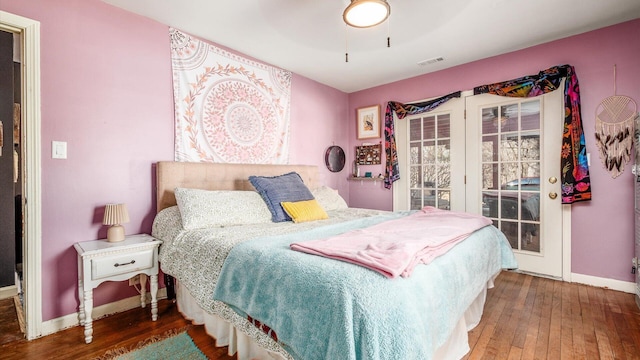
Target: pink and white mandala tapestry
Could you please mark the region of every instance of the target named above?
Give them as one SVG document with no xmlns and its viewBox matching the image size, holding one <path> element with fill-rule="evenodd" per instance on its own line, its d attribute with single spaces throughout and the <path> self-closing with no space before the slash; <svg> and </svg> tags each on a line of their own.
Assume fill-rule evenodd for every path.
<svg viewBox="0 0 640 360">
<path fill-rule="evenodd" d="M 286 164 L 288 160 L 291 72 L 269 66 L 226 51 L 172 28 L 170 30 L 175 110 L 175 160 L 226 163 L 245 163 Z"/>
</svg>

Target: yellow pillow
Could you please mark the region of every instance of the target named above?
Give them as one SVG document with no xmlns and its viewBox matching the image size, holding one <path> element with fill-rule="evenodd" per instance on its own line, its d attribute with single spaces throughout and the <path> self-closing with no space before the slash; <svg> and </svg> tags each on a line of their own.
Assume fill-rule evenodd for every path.
<svg viewBox="0 0 640 360">
<path fill-rule="evenodd" d="M 286 213 L 290 216 L 295 223 L 318 220 L 327 219 L 328 215 L 316 200 L 314 199 L 310 200 L 293 202 L 281 202 L 281 204 Z"/>
</svg>

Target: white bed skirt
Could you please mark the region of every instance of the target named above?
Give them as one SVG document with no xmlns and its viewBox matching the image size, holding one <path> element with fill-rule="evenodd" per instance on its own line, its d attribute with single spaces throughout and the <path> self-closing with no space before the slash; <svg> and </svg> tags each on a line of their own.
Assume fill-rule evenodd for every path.
<svg viewBox="0 0 640 360">
<path fill-rule="evenodd" d="M 231 356 L 237 353 L 238 360 L 251 360 L 255 359 L 266 360 L 287 360 L 283 355 L 264 349 L 257 344 L 248 336 L 238 330 L 231 324 L 220 317 L 208 313 L 201 308 L 189 292 L 176 281 L 176 293 L 178 309 L 187 319 L 198 325 L 204 325 L 207 333 L 215 339 L 215 345 L 219 347 L 228 346 L 228 354 Z M 486 298 L 487 290 L 493 287 L 496 274 L 486 285 L 459 321 L 449 339 L 435 352 L 434 359 L 441 360 L 458 360 L 469 352 L 468 332 L 480 323 Z"/>
</svg>

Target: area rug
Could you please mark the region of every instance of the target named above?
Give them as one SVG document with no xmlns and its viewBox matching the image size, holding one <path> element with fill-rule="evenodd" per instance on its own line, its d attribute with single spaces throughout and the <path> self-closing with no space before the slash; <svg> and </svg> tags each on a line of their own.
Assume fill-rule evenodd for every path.
<svg viewBox="0 0 640 360">
<path fill-rule="evenodd" d="M 150 338 L 142 341 L 130 349 L 126 348 L 114 349 L 109 351 L 98 359 L 103 360 L 166 360 L 170 359 L 193 360 L 207 360 L 207 358 L 196 346 L 191 338 L 185 330 L 184 332 L 174 333 Z"/>
</svg>

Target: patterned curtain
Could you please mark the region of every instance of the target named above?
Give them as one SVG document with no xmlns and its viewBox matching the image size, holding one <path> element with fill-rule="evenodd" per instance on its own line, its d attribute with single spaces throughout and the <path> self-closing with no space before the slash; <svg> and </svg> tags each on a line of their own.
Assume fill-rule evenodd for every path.
<svg viewBox="0 0 640 360">
<path fill-rule="evenodd" d="M 537 74 L 503 82 L 478 87 L 474 88 L 474 94 L 492 94 L 511 97 L 535 97 L 558 89 L 562 79 L 565 78 L 564 96 L 565 112 L 561 156 L 561 174 L 562 204 L 568 204 L 591 199 L 591 192 L 589 172 L 586 153 L 585 139 L 582 126 L 579 87 L 578 79 L 573 66 L 567 65 L 553 67 L 542 71 Z"/>
<path fill-rule="evenodd" d="M 393 101 L 388 102 L 385 113 L 385 146 L 386 160 L 384 184 L 385 188 L 389 189 L 392 187 L 392 183 L 400 179 L 399 172 L 399 167 L 397 155 L 397 151 L 393 118 L 393 112 L 395 112 L 399 119 L 403 119 L 408 115 L 418 114 L 430 111 L 434 109 L 453 98 L 459 98 L 462 92 L 458 91 L 433 100 L 419 103 L 409 104 L 404 104 Z"/>
<path fill-rule="evenodd" d="M 263 64 L 229 52 L 174 29 L 170 30 L 175 112 L 175 160 L 182 161 L 237 163 L 287 164 L 288 159 L 291 79 L 290 72 Z"/>
</svg>

